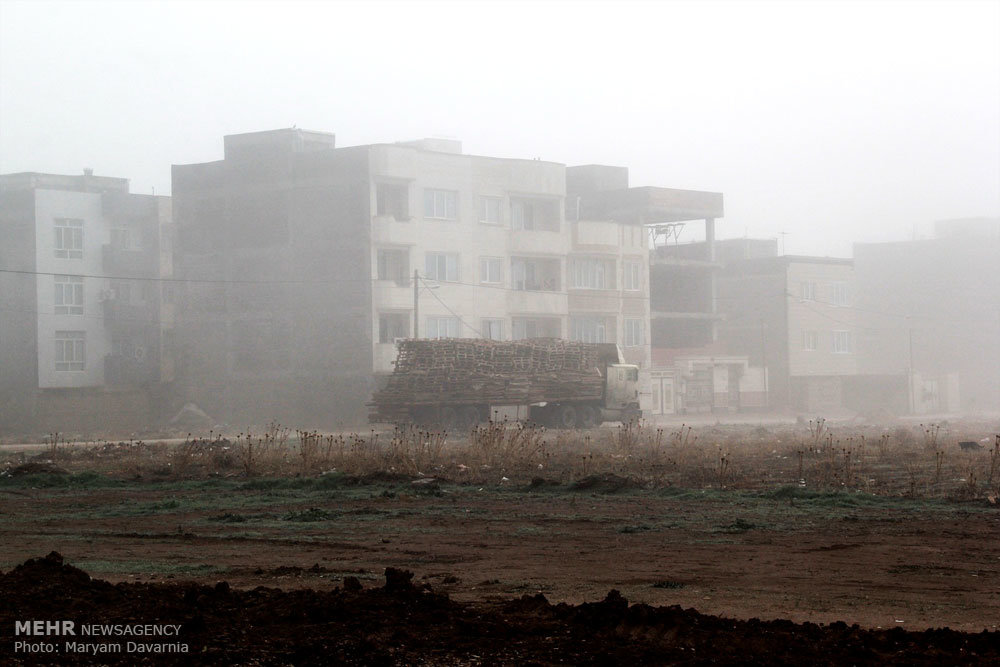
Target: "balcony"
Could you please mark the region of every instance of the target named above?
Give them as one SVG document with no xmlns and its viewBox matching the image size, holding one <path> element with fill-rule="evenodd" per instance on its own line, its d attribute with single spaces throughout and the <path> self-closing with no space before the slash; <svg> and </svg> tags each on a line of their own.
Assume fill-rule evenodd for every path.
<svg viewBox="0 0 1000 667">
<path fill-rule="evenodd" d="M 555 292 L 539 291 L 515 290 L 507 293 L 507 308 L 510 313 L 531 313 L 561 315 L 567 313 L 567 298 L 565 294 Z"/>
<path fill-rule="evenodd" d="M 374 281 L 373 286 L 373 305 L 374 309 L 393 310 L 412 310 L 414 302 L 414 292 L 411 281 L 409 285 L 400 285 L 396 281 L 388 280 L 386 281 Z"/>
<path fill-rule="evenodd" d="M 571 240 L 570 235 L 557 231 L 534 229 L 536 230 L 520 230 L 510 233 L 509 247 L 510 253 L 526 253 L 530 254 L 537 253 L 565 255 L 569 253 Z"/>
<path fill-rule="evenodd" d="M 139 329 L 158 326 L 158 320 L 145 303 L 140 304 L 132 303 L 113 297 L 102 299 L 103 312 L 105 325 L 119 329 Z"/>
<path fill-rule="evenodd" d="M 126 250 L 115 247 L 110 244 L 105 244 L 102 248 L 102 265 L 105 273 L 115 277 L 154 277 L 158 275 L 158 257 L 152 253 L 141 250 Z"/>
<path fill-rule="evenodd" d="M 414 245 L 420 240 L 421 236 L 420 226 L 416 225 L 408 220 L 398 220 L 390 215 L 373 215 L 371 230 L 373 244 Z"/>
</svg>

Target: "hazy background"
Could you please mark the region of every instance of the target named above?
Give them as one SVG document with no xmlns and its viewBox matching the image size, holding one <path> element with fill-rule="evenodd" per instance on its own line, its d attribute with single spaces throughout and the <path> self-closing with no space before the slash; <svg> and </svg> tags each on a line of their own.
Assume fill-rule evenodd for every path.
<svg viewBox="0 0 1000 667">
<path fill-rule="evenodd" d="M 381 2 L 48 2 L 0 0 L 0 172 L 36 171 L 74 174 L 92 166 L 97 174 L 129 177 L 134 192 L 169 194 L 171 164 L 221 159 L 222 135 L 290 126 L 336 132 L 338 146 L 436 136 L 461 138 L 467 153 L 629 166 L 633 184 L 722 191 L 727 205 L 719 236 L 784 236 L 788 253 L 848 255 L 851 241 L 911 238 L 939 218 L 1000 214 L 1000 2 L 530 2 L 403 3 Z"/>
</svg>

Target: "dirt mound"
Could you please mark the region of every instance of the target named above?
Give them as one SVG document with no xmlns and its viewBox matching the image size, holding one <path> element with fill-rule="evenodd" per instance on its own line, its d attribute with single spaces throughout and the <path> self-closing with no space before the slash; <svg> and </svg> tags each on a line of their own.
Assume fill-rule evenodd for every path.
<svg viewBox="0 0 1000 667">
<path fill-rule="evenodd" d="M 576 491 L 588 491 L 596 493 L 616 493 L 624 490 L 639 489 L 643 487 L 642 483 L 634 479 L 617 475 L 612 473 L 607 474 L 593 475 L 582 478 L 571 485 L 570 489 Z"/>
<path fill-rule="evenodd" d="M 31 461 L 4 471 L 3 475 L 11 477 L 20 477 L 29 475 L 44 474 L 48 474 L 69 475 L 68 471 L 50 461 Z"/>
<path fill-rule="evenodd" d="M 777 621 L 741 621 L 702 615 L 689 609 L 631 604 L 614 590 L 603 601 L 578 605 L 552 604 L 541 594 L 500 603 L 463 604 L 412 584 L 412 572 L 388 568 L 383 587 L 363 588 L 355 577 L 346 578 L 342 589 L 285 591 L 261 587 L 251 590 L 233 590 L 224 581 L 216 585 L 119 583 L 114 585 L 91 578 L 55 554 L 29 561 L 0 577 L 0 628 L 12 628 L 16 619 L 70 619 L 80 624 L 165 623 L 181 625 L 178 638 L 143 638 L 143 642 L 185 642 L 189 647 L 187 655 L 155 656 L 155 664 L 517 664 L 640 664 L 684 662 L 700 664 L 995 664 L 1000 658 L 1000 637 L 995 633 L 966 634 L 945 629 L 911 633 L 900 629 L 870 631 L 840 623 L 825 626 Z M 150 664 L 154 658 L 126 652 L 99 656 L 105 664 Z M 52 664 L 91 664 L 93 656 L 63 651 Z M 7 664 L 45 663 L 45 655 L 8 655 Z"/>
</svg>

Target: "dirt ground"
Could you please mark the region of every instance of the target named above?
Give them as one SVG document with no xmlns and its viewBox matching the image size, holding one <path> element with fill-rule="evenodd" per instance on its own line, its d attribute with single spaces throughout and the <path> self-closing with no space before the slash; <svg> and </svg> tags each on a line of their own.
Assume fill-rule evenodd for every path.
<svg viewBox="0 0 1000 667">
<path fill-rule="evenodd" d="M 599 603 L 614 589 L 642 612 L 624 611 L 616 597 L 601 607 L 620 620 L 598 622 L 610 638 L 642 636 L 622 658 L 689 660 L 682 648 L 708 649 L 694 642 L 687 646 L 666 627 L 744 628 L 749 639 L 757 632 L 734 621 L 785 619 L 770 630 L 801 638 L 818 629 L 786 623 L 835 624 L 843 646 L 854 646 L 846 635 L 865 638 L 856 645 L 888 652 L 857 654 L 860 661 L 937 655 L 922 639 L 901 653 L 858 629 L 919 631 L 945 627 L 992 641 L 994 657 L 1000 644 L 1000 509 L 991 503 L 875 497 L 851 493 L 755 492 L 634 488 L 624 477 L 598 476 L 572 485 L 548 483 L 486 488 L 385 475 L 363 480 L 334 475 L 316 479 L 125 482 L 85 476 L 39 475 L 0 484 L 0 569 L 6 570 L 53 550 L 97 579 L 145 586 L 150 595 L 184 595 L 184 581 L 248 591 L 262 586 L 332 595 L 352 576 L 367 590 L 381 587 L 386 567 L 412 571 L 416 585 L 442 595 L 427 614 L 443 614 L 459 625 L 470 614 L 488 624 L 540 623 L 559 636 L 590 636 L 574 619 L 591 607 L 558 608 L 548 603 Z M 341 646 L 344 660 L 407 663 L 426 650 L 431 662 L 557 661 L 556 645 L 524 645 L 524 653 L 459 641 L 453 627 L 420 651 L 408 644 L 418 632 L 369 647 Z M 8 574 L 1 589 L 5 613 L 23 616 L 41 590 L 30 593 Z M 640 614 L 642 630 L 623 630 L 625 614 Z M 364 604 L 387 604 L 383 593 L 363 593 Z M 79 608 L 80 613 L 103 613 L 100 601 Z M 976 661 L 979 657 L 959 652 L 949 658 Z"/>
<path fill-rule="evenodd" d="M 343 587 L 289 591 L 263 587 L 238 591 L 227 585 L 108 583 L 64 563 L 61 555 L 53 552 L 44 558 L 32 559 L 0 577 L 0 625 L 6 629 L 19 619 L 57 616 L 82 625 L 98 619 L 105 624 L 165 623 L 177 625 L 176 637 L 142 639 L 143 652 L 92 655 L 79 645 L 108 647 L 118 645 L 108 638 L 52 642 L 43 654 L 18 652 L 8 656 L 7 664 L 398 664 L 816 664 L 996 664 L 1000 654 L 996 633 L 967 634 L 948 630 L 908 632 L 899 628 L 873 631 L 838 623 L 827 626 L 774 621 L 720 619 L 676 606 L 660 608 L 631 603 L 614 590 L 597 602 L 578 605 L 553 604 L 540 594 L 499 602 L 462 603 L 412 582 L 412 573 L 389 568 L 379 585 L 363 588 L 357 579 L 345 579 Z"/>
</svg>

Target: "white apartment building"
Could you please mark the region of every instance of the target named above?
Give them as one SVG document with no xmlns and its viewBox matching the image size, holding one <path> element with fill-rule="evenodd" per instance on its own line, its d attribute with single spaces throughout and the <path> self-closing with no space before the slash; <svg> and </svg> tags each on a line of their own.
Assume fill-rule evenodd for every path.
<svg viewBox="0 0 1000 667">
<path fill-rule="evenodd" d="M 161 232 L 169 228 L 169 198 L 129 194 L 127 179 L 94 176 L 89 170 L 79 176 L 24 173 L 0 176 L 0 232 L 5 237 L 0 253 L 0 300 L 4 306 L 0 335 L 4 359 L 0 391 L 0 414 L 13 422 L 31 426 L 87 423 L 102 417 L 76 413 L 101 410 L 107 415 L 133 411 L 132 407 L 121 409 L 107 392 L 66 391 L 117 388 L 127 392 L 162 381 L 160 281 L 161 267 Z M 163 262 L 163 271 L 169 271 L 169 262 Z M 149 405 L 140 414 L 148 417 Z"/>
<path fill-rule="evenodd" d="M 582 341 L 619 343 L 630 361 L 649 367 L 647 237 L 639 226 L 604 220 L 566 220 L 566 168 L 558 163 L 461 155 L 458 142 L 427 141 L 371 147 L 373 371 L 377 374 L 391 373 L 396 354 L 395 340 L 416 334 L 421 337 L 477 337 L 512 340 L 535 337 L 556 337 Z M 414 303 L 419 314 L 414 332 Z M 414 291 L 414 274 L 420 281 Z"/>
</svg>

